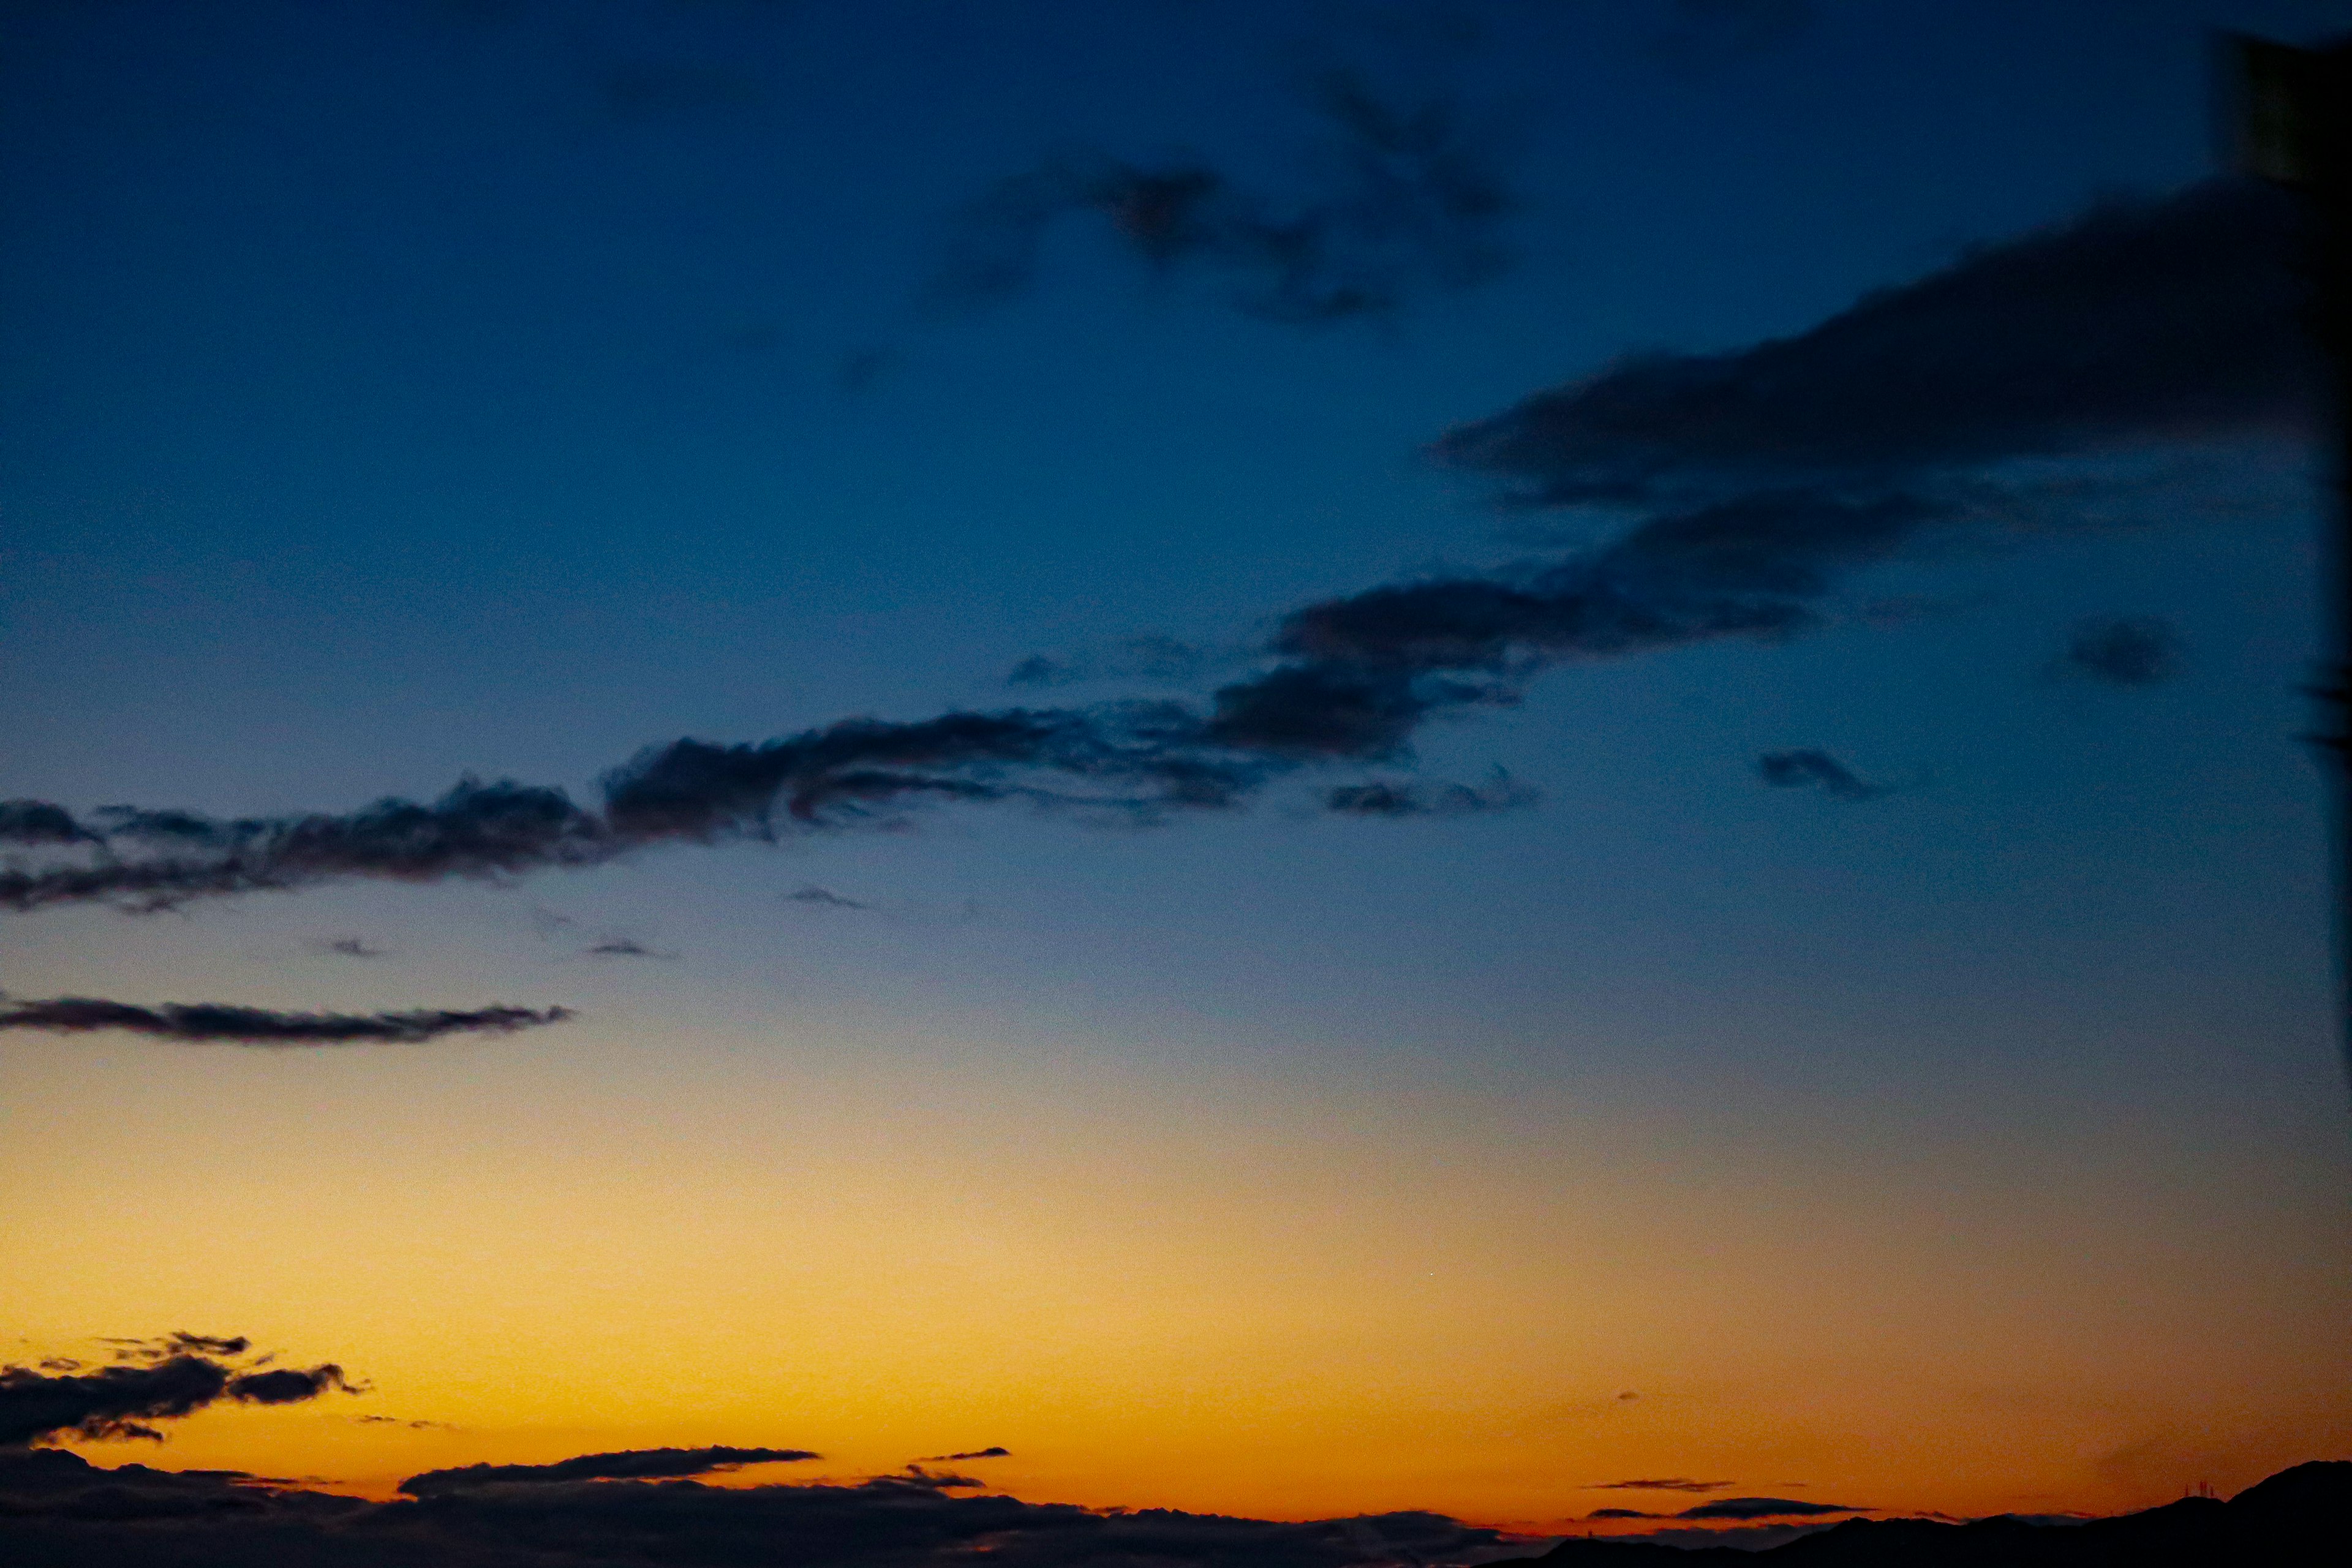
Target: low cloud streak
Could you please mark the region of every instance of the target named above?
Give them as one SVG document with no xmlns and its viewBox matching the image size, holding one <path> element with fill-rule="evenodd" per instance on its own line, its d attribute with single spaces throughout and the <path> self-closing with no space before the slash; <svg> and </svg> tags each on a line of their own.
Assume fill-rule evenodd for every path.
<svg viewBox="0 0 2352 1568">
<path fill-rule="evenodd" d="M 148 1006 L 89 997 L 64 997 L 44 1000 L 0 1000 L 0 1029 L 66 1033 L 120 1031 L 180 1043 L 284 1047 L 368 1044 L 422 1044 L 457 1033 L 507 1033 L 568 1021 L 576 1015 L 562 1006 L 541 1010 L 500 1005 L 471 1010 L 420 1009 L 361 1015 L 278 1011 L 224 1004 L 168 1004 Z"/>
</svg>

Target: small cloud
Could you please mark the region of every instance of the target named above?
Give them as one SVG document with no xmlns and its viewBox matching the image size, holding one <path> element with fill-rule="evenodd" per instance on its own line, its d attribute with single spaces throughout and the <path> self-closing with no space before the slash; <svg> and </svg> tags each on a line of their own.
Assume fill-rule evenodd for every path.
<svg viewBox="0 0 2352 1568">
<path fill-rule="evenodd" d="M 1776 787 L 1817 787 L 1835 799 L 1855 802 L 1875 798 L 1887 793 L 1886 787 L 1867 784 L 1826 752 L 1808 748 L 1763 754 L 1756 763 L 1758 773 L 1767 784 Z"/>
<path fill-rule="evenodd" d="M 1654 1520 L 1670 1516 L 1626 1508 L 1604 1508 L 1587 1514 L 1584 1518 L 1593 1521 L 1614 1520 Z"/>
<path fill-rule="evenodd" d="M 869 910 L 870 905 L 843 896 L 818 885 L 807 884 L 784 896 L 786 900 L 815 908 L 861 910 Z"/>
<path fill-rule="evenodd" d="M 1322 72 L 1309 85 L 1309 103 L 1325 122 L 1328 141 L 1319 187 L 1285 204 L 1238 189 L 1221 170 L 1184 160 L 1146 168 L 1089 148 L 1070 151 L 1001 180 L 959 216 L 945 263 L 930 286 L 933 303 L 967 310 L 1017 296 L 1032 284 L 1045 234 L 1066 218 L 1097 221 L 1138 260 L 1160 274 L 1188 267 L 1225 279 L 1234 307 L 1251 316 L 1303 326 L 1386 315 L 1420 288 L 1462 289 L 1487 281 L 1509 263 L 1497 230 L 1517 204 L 1492 154 L 1491 135 L 1470 127 L 1458 105 L 1442 97 L 1412 101 L 1383 97 L 1359 73 L 1343 69 Z"/>
<path fill-rule="evenodd" d="M 360 959 L 373 959 L 386 956 L 386 950 L 372 946 L 360 937 L 341 937 L 323 941 L 314 944 L 318 952 L 333 955 Z"/>
<path fill-rule="evenodd" d="M 934 1463 L 967 1461 L 971 1460 L 1010 1457 L 1010 1451 L 1003 1447 L 994 1446 L 979 1450 L 927 1457 L 914 1461 L 916 1465 Z"/>
<path fill-rule="evenodd" d="M 1675 1517 L 1687 1521 L 1749 1521 L 1778 1518 L 1803 1518 L 1836 1513 L 1859 1513 L 1872 1510 L 1855 1506 L 1765 1497 L 1721 1499 L 1685 1510 Z"/>
<path fill-rule="evenodd" d="M 633 938 L 622 934 L 601 939 L 584 950 L 587 955 L 593 957 L 643 958 L 662 961 L 675 961 L 680 956 L 677 952 L 656 950 Z"/>
<path fill-rule="evenodd" d="M 1514 780 L 1507 771 L 1496 767 L 1483 786 L 1452 784 L 1432 786 L 1395 781 L 1376 781 L 1331 788 L 1324 795 L 1325 809 L 1335 815 L 1362 817 L 1454 816 L 1487 814 L 1529 807 L 1540 801 L 1540 793 Z"/>
<path fill-rule="evenodd" d="M 1699 1480 L 1685 1478 L 1661 1478 L 1657 1479 L 1639 1479 L 1592 1484 L 1583 1489 L 1633 1489 L 1667 1491 L 1701 1494 L 1721 1489 L 1733 1484 L 1727 1480 Z"/>
<path fill-rule="evenodd" d="M 1189 684 L 1198 679 L 1213 659 L 1209 650 L 1156 633 L 1130 638 L 1103 649 L 1066 657 L 1034 655 L 1023 659 L 1007 674 L 1007 685 L 1051 688 L 1090 680 L 1143 680 L 1169 684 Z"/>
<path fill-rule="evenodd" d="M 863 1484 L 866 1489 L 906 1489 L 935 1493 L 959 1489 L 985 1489 L 987 1483 L 978 1479 L 945 1472 L 928 1471 L 919 1463 L 907 1466 L 903 1471 L 874 1477 Z"/>
<path fill-rule="evenodd" d="M 2121 688 L 2143 688 L 2165 682 L 2179 672 L 2183 641 L 2168 622 L 2152 616 L 2090 617 L 2076 624 L 2056 665 L 2061 673 L 2081 676 Z"/>
</svg>

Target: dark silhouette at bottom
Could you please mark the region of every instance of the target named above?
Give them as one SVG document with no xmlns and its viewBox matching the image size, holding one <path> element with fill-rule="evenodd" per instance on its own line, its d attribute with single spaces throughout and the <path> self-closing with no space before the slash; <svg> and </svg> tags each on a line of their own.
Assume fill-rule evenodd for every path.
<svg viewBox="0 0 2352 1568">
<path fill-rule="evenodd" d="M 1593 1539 L 1566 1541 L 1538 1560 L 1549 1568 L 1612 1568 L 1616 1565 L 1768 1563 L 1773 1568 L 2286 1568 L 2352 1560 L 2352 1462 L 2305 1463 L 2273 1476 L 2225 1502 L 2205 1494 L 2132 1514 L 2064 1524 L 2001 1517 L 1958 1524 L 1914 1519 L 1853 1520 L 1759 1552 L 1726 1547 L 1685 1548 Z"/>
<path fill-rule="evenodd" d="M 682 1479 L 561 1479 L 527 1466 L 529 1484 L 507 1484 L 495 1470 L 447 1493 L 376 1504 L 227 1471 L 167 1472 L 135 1464 L 102 1469 L 63 1449 L 0 1446 L 0 1561 L 14 1568 L 314 1565 L 318 1568 L 587 1568 L 592 1565 L 805 1565 L 811 1568 L 967 1568 L 977 1555 L 997 1568 L 1421 1568 L 1490 1563 L 1511 1552 L 1507 1537 L 1429 1513 L 1292 1523 L 1151 1510 L 1096 1510 L 998 1496 L 951 1496 L 984 1484 L 962 1477 L 889 1476 L 861 1483 L 717 1487 Z M 1975 1568 L 1979 1565 L 2246 1568 L 2343 1562 L 2352 1506 L 2352 1462 L 2305 1463 L 2223 1501 L 2198 1496 L 2144 1512 L 2077 1523 L 2000 1518 L 1962 1524 L 1904 1519 L 1846 1521 L 1766 1551 L 1571 1539 L 1532 1560 L 1559 1568 L 1622 1564 L 1759 1563 L 1777 1568 Z M 704 1458 L 778 1450 L 662 1450 Z"/>
</svg>

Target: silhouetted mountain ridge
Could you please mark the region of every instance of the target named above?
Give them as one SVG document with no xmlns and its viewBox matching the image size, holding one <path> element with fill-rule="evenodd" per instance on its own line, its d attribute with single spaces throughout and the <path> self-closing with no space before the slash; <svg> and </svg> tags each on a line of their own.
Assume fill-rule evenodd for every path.
<svg viewBox="0 0 2352 1568">
<path fill-rule="evenodd" d="M 2352 1518 L 2352 1461 L 2318 1461 L 2299 1465 L 2268 1478 L 2228 1501 L 2193 1497 L 2132 1514 L 2058 1526 L 2003 1517 L 1959 1524 L 1914 1519 L 1853 1520 L 1764 1551 L 1585 1539 L 1570 1540 L 1536 1561 L 1551 1568 L 1612 1568 L 1615 1565 L 1769 1563 L 1773 1568 L 2234 1568 L 2343 1562 L 2352 1552 L 2345 1526 Z"/>
</svg>

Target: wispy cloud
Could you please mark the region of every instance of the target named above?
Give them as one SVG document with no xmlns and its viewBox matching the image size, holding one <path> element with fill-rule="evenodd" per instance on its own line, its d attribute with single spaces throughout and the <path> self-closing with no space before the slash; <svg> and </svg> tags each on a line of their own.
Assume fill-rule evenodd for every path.
<svg viewBox="0 0 2352 1568">
<path fill-rule="evenodd" d="M 2289 263 L 2291 215 L 2276 194 L 2214 184 L 2157 201 L 2109 205 L 2074 222 L 1979 250 L 1917 283 L 1875 294 L 1806 333 L 1724 354 L 1637 357 L 1444 436 L 1434 455 L 1507 485 L 1522 505 L 1573 506 L 1616 527 L 1591 547 L 1491 571 L 1392 583 L 1296 607 L 1279 619 L 1254 670 L 1195 702 L 1172 699 L 944 713 L 905 722 L 855 717 L 756 743 L 677 739 L 605 774 L 600 805 L 580 805 L 561 789 L 467 779 L 431 804 L 390 798 L 352 813 L 230 819 L 117 805 L 78 817 L 55 803 L 23 799 L 0 806 L 0 837 L 19 850 L 0 865 L 0 910 L 104 901 L 132 910 L 346 879 L 498 879 L 603 863 L 653 847 L 890 825 L 927 803 L 1005 804 L 1141 823 L 1237 807 L 1304 769 L 1401 764 L 1433 719 L 1515 704 L 1528 679 L 1549 668 L 1729 639 L 1784 639 L 1822 624 L 1829 597 L 1861 571 L 1948 539 L 2016 536 L 2022 518 L 2045 527 L 2093 507 L 2107 479 L 2021 479 L 2015 464 L 2293 428 L 2309 418 L 2315 382 L 2296 315 L 2303 291 Z M 1360 779 L 1325 791 L 1326 808 L 1355 816 L 1407 816 L 1520 803 L 1474 788 Z M 1872 788 L 1822 753 L 1787 752 L 1770 773 L 1855 799 Z M 1182 203 L 1124 219 L 1173 245 L 1192 220 Z M 2141 670 L 2128 640 L 2089 654 L 2118 672 Z"/>
<path fill-rule="evenodd" d="M 1408 100 L 1383 96 L 1358 72 L 1334 68 L 1313 80 L 1309 99 L 1329 134 L 1331 171 L 1311 193 L 1286 203 L 1240 189 L 1220 170 L 1195 160 L 1141 166 L 1091 149 L 1063 153 L 999 182 L 959 216 L 930 293 L 940 305 L 965 310 L 1002 301 L 1033 284 L 1044 236 L 1066 217 L 1097 218 L 1136 258 L 1157 270 L 1195 269 L 1225 280 L 1236 309 L 1271 321 L 1314 324 L 1391 312 L 1418 287 L 1462 288 L 1490 279 L 1508 263 L 1499 226 L 1515 205 L 1490 146 L 1454 101 L 1439 96 Z"/>
<path fill-rule="evenodd" d="M 805 884 L 784 895 L 786 900 L 818 909 L 860 910 L 869 910 L 872 906 L 814 884 Z"/>
<path fill-rule="evenodd" d="M 400 1491 L 412 1497 L 432 1497 L 491 1486 L 542 1486 L 589 1480 L 677 1479 L 735 1470 L 748 1465 L 810 1461 L 824 1456 L 805 1449 L 714 1446 L 692 1448 L 673 1447 L 592 1454 L 541 1465 L 494 1465 L 485 1463 L 421 1473 L 401 1481 Z"/>
<path fill-rule="evenodd" d="M 1765 784 L 1777 787 L 1815 787 L 1832 797 L 1846 801 L 1872 800 L 1888 792 L 1885 786 L 1868 784 L 1827 752 L 1807 748 L 1765 753 L 1757 760 L 1757 772 Z"/>
<path fill-rule="evenodd" d="M 2162 683 L 2179 672 L 2183 641 L 2168 622 L 2150 615 L 2090 617 L 2075 625 L 2057 662 L 2059 672 L 2084 677 L 2118 688 L 2142 688 Z"/>
<path fill-rule="evenodd" d="M 458 1033 L 506 1033 L 567 1021 L 576 1016 L 562 1006 L 540 1010 L 500 1005 L 471 1010 L 420 1009 L 361 1015 L 269 1010 L 226 1004 L 168 1004 L 148 1006 L 89 997 L 64 997 L 44 1000 L 0 1000 L 0 1029 L 71 1033 L 121 1031 L 181 1043 L 289 1047 L 358 1044 L 417 1044 Z"/>
</svg>

